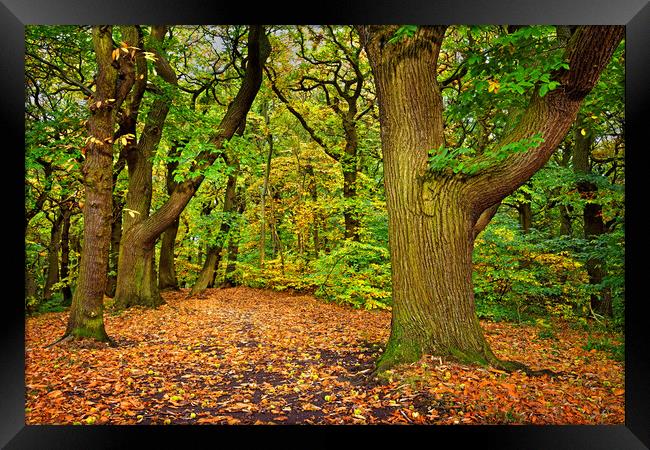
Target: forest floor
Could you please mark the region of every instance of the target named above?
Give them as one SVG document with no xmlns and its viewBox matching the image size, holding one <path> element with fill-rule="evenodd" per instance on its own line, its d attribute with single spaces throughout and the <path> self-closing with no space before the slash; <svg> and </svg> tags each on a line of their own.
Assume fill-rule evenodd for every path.
<svg viewBox="0 0 650 450">
<path fill-rule="evenodd" d="M 201 298 L 187 299 L 187 290 L 163 294 L 167 303 L 154 310 L 130 309 L 119 314 L 105 314 L 106 331 L 115 341 L 115 347 L 83 340 L 66 342 L 44 349 L 64 333 L 68 313 L 48 313 L 26 319 L 26 424 L 509 424 L 624 424 L 624 366 L 599 349 L 585 350 L 587 333 L 556 324 L 554 338 L 541 338 L 539 327 L 499 322 L 481 321 L 487 338 L 497 356 L 526 363 L 536 369 L 546 368 L 563 373 L 559 377 L 540 376 L 530 377 L 521 372 L 507 373 L 495 369 L 467 366 L 427 356 L 417 363 L 401 366 L 387 373 L 387 379 L 381 383 L 371 377 L 374 363 L 389 335 L 390 312 L 358 310 L 321 302 L 311 296 L 240 287 L 208 290 Z"/>
</svg>

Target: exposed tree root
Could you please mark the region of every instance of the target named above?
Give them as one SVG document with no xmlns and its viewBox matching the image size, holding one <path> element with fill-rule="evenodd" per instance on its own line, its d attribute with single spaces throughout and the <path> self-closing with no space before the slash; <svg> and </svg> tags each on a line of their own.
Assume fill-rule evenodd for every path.
<svg viewBox="0 0 650 450">
<path fill-rule="evenodd" d="M 71 334 L 67 333 L 69 334 L 64 334 L 62 337 L 55 341 L 43 347 L 44 348 L 48 348 L 53 347 L 53 346 L 62 344 L 71 340 L 79 339 L 83 339 L 78 337 L 76 338 Z M 110 337 L 106 337 L 106 338 L 105 342 L 111 347 L 116 347 L 118 346 L 116 342 L 112 339 Z"/>
<path fill-rule="evenodd" d="M 44 346 L 44 348 L 49 348 L 58 344 L 69 341 L 70 340 L 74 337 L 73 336 L 69 334 L 66 334 L 62 336 L 62 337 L 48 345 Z"/>
<path fill-rule="evenodd" d="M 530 376 L 537 376 L 548 375 L 552 377 L 559 376 L 563 373 L 553 371 L 549 369 L 545 369 L 535 370 L 524 364 L 516 361 L 496 360 L 495 362 L 491 362 L 491 365 L 496 368 L 510 373 L 518 370 L 523 372 Z"/>
<path fill-rule="evenodd" d="M 452 360 L 455 360 L 463 364 L 474 364 L 480 366 L 490 366 L 496 369 L 511 373 L 517 371 L 523 372 L 530 376 L 540 376 L 547 375 L 551 377 L 556 377 L 563 374 L 560 372 L 555 372 L 549 369 L 544 369 L 536 370 L 531 368 L 525 364 L 515 361 L 502 360 L 498 358 L 490 351 L 486 352 L 487 354 L 478 359 L 471 361 L 466 354 L 455 351 L 456 355 L 451 357 Z M 380 357 L 370 377 L 380 379 L 384 378 L 383 373 L 391 368 L 400 364 L 407 364 L 413 361 L 402 361 L 388 360 Z"/>
</svg>

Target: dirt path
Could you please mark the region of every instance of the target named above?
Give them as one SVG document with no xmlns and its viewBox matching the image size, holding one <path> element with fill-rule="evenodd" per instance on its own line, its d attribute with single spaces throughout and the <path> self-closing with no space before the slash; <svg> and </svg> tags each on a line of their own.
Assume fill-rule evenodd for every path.
<svg viewBox="0 0 650 450">
<path fill-rule="evenodd" d="M 603 352 L 581 350 L 585 336 L 565 329 L 554 342 L 540 342 L 535 328 L 483 322 L 486 334 L 499 356 L 522 360 L 534 367 L 547 367 L 565 372 L 567 376 L 552 380 L 545 376 L 529 378 L 520 373 L 509 374 L 427 358 L 389 374 L 388 383 L 379 384 L 369 376 L 389 332 L 390 314 L 383 311 L 361 311 L 324 303 L 311 297 L 246 288 L 208 290 L 202 298 L 185 299 L 186 292 L 165 294 L 167 303 L 156 310 L 131 309 L 119 315 L 106 315 L 106 329 L 118 345 L 113 348 L 88 342 L 71 342 L 44 349 L 65 331 L 66 313 L 52 313 L 27 319 L 26 354 L 26 423 L 97 424 L 299 424 L 458 423 L 623 423 L 623 367 L 607 358 Z"/>
</svg>

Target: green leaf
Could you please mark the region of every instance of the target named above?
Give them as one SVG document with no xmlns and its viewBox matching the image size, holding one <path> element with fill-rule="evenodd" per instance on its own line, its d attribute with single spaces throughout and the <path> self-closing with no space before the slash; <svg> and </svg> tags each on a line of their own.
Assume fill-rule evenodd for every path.
<svg viewBox="0 0 650 450">
<path fill-rule="evenodd" d="M 548 91 L 549 89 L 549 88 L 548 84 L 544 84 L 542 85 L 541 86 L 539 92 L 540 97 L 544 97 Z"/>
</svg>

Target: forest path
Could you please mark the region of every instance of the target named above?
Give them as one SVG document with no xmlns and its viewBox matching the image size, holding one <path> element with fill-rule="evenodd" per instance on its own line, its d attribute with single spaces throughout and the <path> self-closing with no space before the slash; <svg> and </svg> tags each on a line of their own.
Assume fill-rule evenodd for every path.
<svg viewBox="0 0 650 450">
<path fill-rule="evenodd" d="M 501 323 L 482 322 L 487 338 L 500 358 L 521 360 L 535 368 L 551 368 L 567 375 L 553 379 L 454 364 L 429 357 L 390 373 L 386 384 L 380 384 L 369 376 L 389 332 L 390 312 L 366 311 L 325 303 L 307 295 L 240 287 L 229 289 L 209 289 L 200 298 L 186 299 L 187 290 L 164 294 L 167 303 L 154 310 L 130 309 L 117 315 L 105 314 L 106 329 L 118 346 L 112 347 L 87 341 L 68 342 L 44 349 L 65 331 L 67 313 L 50 313 L 26 319 L 26 424 L 48 423 L 119 424 L 237 424 L 508 423 L 623 423 L 624 367 L 608 358 L 605 352 L 584 350 L 585 334 L 567 328 L 559 331 L 555 340 L 539 339 L 539 328 Z"/>
</svg>

